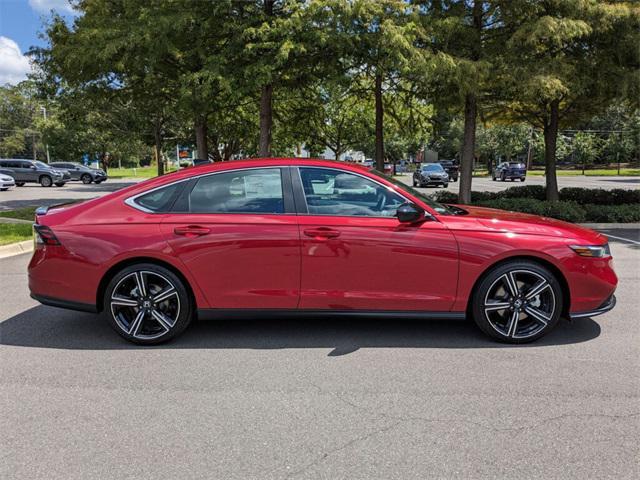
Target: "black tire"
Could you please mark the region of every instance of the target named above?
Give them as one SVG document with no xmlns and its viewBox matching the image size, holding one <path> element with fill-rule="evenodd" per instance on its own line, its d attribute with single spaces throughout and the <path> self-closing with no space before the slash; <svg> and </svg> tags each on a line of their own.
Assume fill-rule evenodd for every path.
<svg viewBox="0 0 640 480">
<path fill-rule="evenodd" d="M 81 180 L 83 184 L 91 184 L 93 180 L 90 174 L 84 174 L 81 176 Z"/>
<path fill-rule="evenodd" d="M 501 181 L 505 182 L 506 180 L 506 176 L 503 172 L 500 177 Z"/>
<path fill-rule="evenodd" d="M 193 316 L 194 306 L 186 286 L 182 280 L 172 272 L 164 267 L 148 263 L 140 263 L 125 268 L 117 273 L 110 281 L 105 291 L 104 300 L 104 312 L 110 325 L 117 333 L 130 342 L 145 345 L 153 345 L 168 341 L 182 333 L 190 323 Z M 153 298 L 163 292 L 172 292 L 168 297 L 156 303 Z M 143 286 L 141 290 L 139 287 L 141 278 Z M 121 301 L 114 302 L 114 296 Z"/>
<path fill-rule="evenodd" d="M 47 175 L 43 175 L 39 178 L 39 182 L 42 187 L 51 187 L 53 184 L 52 178 L 49 176 Z"/>
<path fill-rule="evenodd" d="M 417 187 L 417 183 L 414 177 L 413 182 L 413 187 Z"/>
<path fill-rule="evenodd" d="M 55 185 L 56 187 L 60 187 L 64 186 L 66 182 L 56 182 Z"/>
<path fill-rule="evenodd" d="M 501 342 L 517 344 L 535 341 L 550 332 L 558 323 L 563 307 L 562 289 L 558 280 L 551 271 L 537 263 L 523 260 L 506 262 L 491 269 L 480 280 L 472 299 L 472 310 L 474 321 L 483 332 L 492 338 Z M 514 277 L 519 296 L 514 296 L 508 282 Z M 535 294 L 536 287 L 541 289 L 537 295 L 527 299 L 527 294 Z M 508 307 L 500 308 L 508 304 Z"/>
<path fill-rule="evenodd" d="M 17 182 L 14 184 L 18 187 L 23 187 L 25 184 L 25 182 Z"/>
<path fill-rule="evenodd" d="M 521 177 L 520 180 L 521 182 L 525 182 L 526 177 L 525 179 L 525 177 Z"/>
<path fill-rule="evenodd" d="M 102 180 L 98 180 L 93 183 L 98 184 L 102 183 Z"/>
<path fill-rule="evenodd" d="M 443 188 L 448 188 L 448 183 L 444 183 L 443 185 L 442 183 Z"/>
<path fill-rule="evenodd" d="M 492 181 L 496 181 L 496 177 L 493 173 L 492 176 Z"/>
</svg>

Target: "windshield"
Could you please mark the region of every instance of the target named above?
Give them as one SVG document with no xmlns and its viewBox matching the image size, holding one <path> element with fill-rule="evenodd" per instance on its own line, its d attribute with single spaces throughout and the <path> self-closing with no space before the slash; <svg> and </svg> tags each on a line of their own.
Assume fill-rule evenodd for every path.
<svg viewBox="0 0 640 480">
<path fill-rule="evenodd" d="M 421 166 L 422 170 L 423 171 L 443 171 L 443 169 L 441 165 L 439 164 L 429 164 Z"/>
<path fill-rule="evenodd" d="M 34 161 L 36 162 L 32 162 L 39 168 L 42 168 L 47 169 L 51 168 L 50 166 L 44 163 L 39 161 Z"/>
<path fill-rule="evenodd" d="M 509 163 L 509 167 L 516 168 L 524 168 L 524 164 L 520 163 Z"/>
<path fill-rule="evenodd" d="M 386 180 L 400 188 L 400 190 L 407 192 L 420 199 L 439 214 L 446 215 L 454 215 L 458 213 L 454 209 L 443 204 L 438 203 L 428 196 L 421 192 L 396 179 L 377 170 L 373 169 L 369 172 L 385 180 Z"/>
</svg>

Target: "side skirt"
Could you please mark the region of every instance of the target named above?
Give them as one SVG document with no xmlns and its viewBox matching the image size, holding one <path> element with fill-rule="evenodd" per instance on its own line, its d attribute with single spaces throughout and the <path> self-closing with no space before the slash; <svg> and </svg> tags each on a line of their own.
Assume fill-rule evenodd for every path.
<svg viewBox="0 0 640 480">
<path fill-rule="evenodd" d="M 434 312 L 412 311 L 378 311 L 356 310 L 328 310 L 280 309 L 198 309 L 197 313 L 200 320 L 243 319 L 258 319 L 293 318 L 334 318 L 338 317 L 353 318 L 378 318 L 421 319 L 425 320 L 432 319 L 442 319 L 463 320 L 467 315 L 463 312 Z"/>
</svg>

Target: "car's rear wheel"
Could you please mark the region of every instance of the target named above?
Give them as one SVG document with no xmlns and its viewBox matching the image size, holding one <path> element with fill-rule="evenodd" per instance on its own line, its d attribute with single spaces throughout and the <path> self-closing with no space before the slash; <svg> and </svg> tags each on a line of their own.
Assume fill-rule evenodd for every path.
<svg viewBox="0 0 640 480">
<path fill-rule="evenodd" d="M 180 334 L 189 324 L 192 318 L 193 306 L 186 286 L 181 279 L 168 269 L 154 264 L 142 263 L 127 267 L 117 273 L 107 286 L 104 299 L 105 310 L 110 324 L 122 337 L 134 343 L 143 344 L 158 344 L 169 340 Z"/>
<path fill-rule="evenodd" d="M 535 262 L 523 261 L 513 261 L 501 265 L 491 270 L 484 276 L 474 294 L 472 307 L 474 320 L 481 330 L 491 337 L 500 341 L 510 343 L 524 343 L 536 340 L 551 331 L 558 322 L 562 309 L 562 293 L 560 284 L 552 272 Z"/>
<path fill-rule="evenodd" d="M 87 174 L 83 174 L 81 178 L 82 183 L 84 184 L 88 184 L 92 183 L 92 179 L 91 175 Z"/>
<path fill-rule="evenodd" d="M 53 183 L 52 179 L 48 175 L 44 175 L 40 177 L 39 182 L 42 187 L 51 187 Z"/>
</svg>

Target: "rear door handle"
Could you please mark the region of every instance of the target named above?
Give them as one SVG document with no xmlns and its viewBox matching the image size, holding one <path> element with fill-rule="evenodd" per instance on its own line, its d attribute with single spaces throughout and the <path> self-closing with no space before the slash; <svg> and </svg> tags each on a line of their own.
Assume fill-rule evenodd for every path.
<svg viewBox="0 0 640 480">
<path fill-rule="evenodd" d="M 304 234 L 309 237 L 318 238 L 327 238 L 325 239 L 340 237 L 340 232 L 336 230 L 326 227 L 318 227 L 320 228 L 305 229 Z"/>
<path fill-rule="evenodd" d="M 189 237 L 195 237 L 205 235 L 211 232 L 209 228 L 196 225 L 191 225 L 187 226 L 179 227 L 174 228 L 174 234 Z"/>
</svg>

